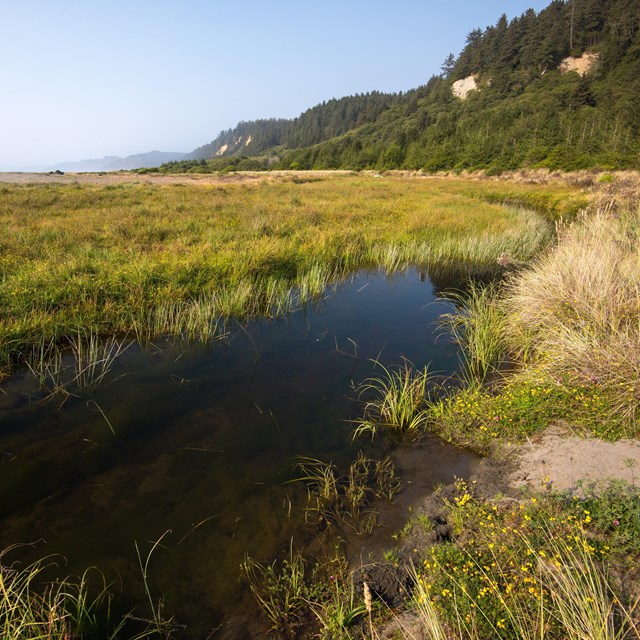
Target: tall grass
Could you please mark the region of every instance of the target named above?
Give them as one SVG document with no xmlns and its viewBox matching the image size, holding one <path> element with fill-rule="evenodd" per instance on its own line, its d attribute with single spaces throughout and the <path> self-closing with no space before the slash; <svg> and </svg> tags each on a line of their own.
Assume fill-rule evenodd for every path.
<svg viewBox="0 0 640 640">
<path fill-rule="evenodd" d="M 0 554 L 0 637 L 7 640 L 69 640 L 93 637 L 102 637 L 111 640 L 123 635 L 127 619 L 112 617 L 111 604 L 112 597 L 102 576 L 96 571 L 87 571 L 78 579 L 70 578 L 53 582 L 46 579 L 45 575 L 51 566 L 56 566 L 54 558 L 45 559 L 23 567 L 6 563 L 7 555 L 13 550 L 9 548 Z M 151 636 L 150 630 L 134 633 L 130 629 L 125 632 L 131 640 Z"/>
<path fill-rule="evenodd" d="M 461 348 L 460 355 L 463 367 L 461 373 L 468 387 L 484 383 L 488 377 L 497 372 L 505 357 L 506 348 L 504 334 L 508 320 L 500 299 L 500 288 L 497 284 L 485 285 L 471 281 L 466 292 L 448 294 L 447 299 L 451 300 L 458 309 L 457 313 L 443 315 L 440 320 L 442 326 L 448 330 Z"/>
<path fill-rule="evenodd" d="M 444 323 L 462 347 L 464 387 L 433 404 L 431 426 L 448 439 L 486 449 L 492 447 L 492 438 L 525 436 L 559 419 L 587 430 L 600 437 L 614 438 L 637 435 L 640 422 L 640 210 L 613 213 L 609 210 L 597 211 L 580 217 L 570 225 L 560 225 L 558 242 L 527 267 L 513 272 L 498 286 L 472 285 L 468 294 L 453 297 L 461 313 L 444 317 Z"/>
<path fill-rule="evenodd" d="M 467 181 L 325 176 L 317 181 L 296 184 L 286 177 L 237 184 L 155 185 L 131 184 L 108 187 L 93 185 L 6 186 L 0 216 L 0 364 L 5 372 L 42 341 L 58 343 L 77 329 L 102 336 L 128 334 L 144 340 L 160 334 L 182 335 L 190 339 L 211 340 L 224 325 L 224 317 L 282 314 L 322 294 L 326 286 L 361 268 L 401 269 L 412 263 L 434 268 L 444 265 L 474 272 L 494 268 L 498 260 L 526 261 L 550 239 L 550 225 L 540 216 L 494 203 L 490 184 Z M 545 186 L 546 191 L 557 191 L 555 199 L 572 207 L 576 189 Z M 514 185 L 503 188 L 517 199 L 542 191 L 538 186 Z"/>
<path fill-rule="evenodd" d="M 505 334 L 511 350 L 557 378 L 565 377 L 597 386 L 605 391 L 612 400 L 614 411 L 631 420 L 638 420 L 640 408 L 640 213 L 615 216 L 600 212 L 566 230 L 555 248 L 537 261 L 534 266 L 511 280 L 503 303 L 508 320 L 505 326 Z"/>
<path fill-rule="evenodd" d="M 365 401 L 361 416 L 355 420 L 354 438 L 364 434 L 375 436 L 380 429 L 416 435 L 425 424 L 428 416 L 427 408 L 430 392 L 428 385 L 431 377 L 426 366 L 423 370 L 416 370 L 408 361 L 398 368 L 388 368 L 376 361 L 375 366 L 382 369 L 381 375 L 368 378 L 358 385 L 356 389 L 358 399 Z"/>
</svg>

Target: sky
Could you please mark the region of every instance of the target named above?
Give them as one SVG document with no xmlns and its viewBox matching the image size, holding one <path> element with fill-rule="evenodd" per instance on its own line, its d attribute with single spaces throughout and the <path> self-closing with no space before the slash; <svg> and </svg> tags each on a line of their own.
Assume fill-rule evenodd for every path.
<svg viewBox="0 0 640 640">
<path fill-rule="evenodd" d="M 323 100 L 376 90 L 386 92 L 406 91 L 427 82 L 450 52 L 458 55 L 470 30 L 494 24 L 503 12 L 511 19 L 532 8 L 540 12 L 550 0 L 325 0 L 321 1 L 259 0 L 0 0 L 0 171 L 43 168 L 62 162 L 113 155 L 123 156 L 155 150 L 188 152 L 214 139 L 221 130 L 231 128 L 239 121 L 273 117 L 294 117 Z"/>
</svg>

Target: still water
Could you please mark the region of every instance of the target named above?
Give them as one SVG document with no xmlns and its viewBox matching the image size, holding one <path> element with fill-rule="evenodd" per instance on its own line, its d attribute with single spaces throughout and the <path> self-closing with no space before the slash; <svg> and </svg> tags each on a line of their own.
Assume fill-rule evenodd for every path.
<svg viewBox="0 0 640 640">
<path fill-rule="evenodd" d="M 352 443 L 350 419 L 360 415 L 353 386 L 376 372 L 372 360 L 394 367 L 406 358 L 419 367 L 450 374 L 457 366 L 456 346 L 436 329 L 437 316 L 453 309 L 435 294 L 452 283 L 436 283 L 415 269 L 388 277 L 381 272 L 363 272 L 327 292 L 322 300 L 279 320 L 230 323 L 228 337 L 205 348 L 159 342 L 149 349 L 131 345 L 110 372 L 107 383 L 88 395 L 45 403 L 29 375 L 17 376 L 4 387 L 0 399 L 0 549 L 18 543 L 36 543 L 35 550 L 23 551 L 24 559 L 59 553 L 65 560 L 61 575 L 77 572 L 90 565 L 101 567 L 131 601 L 144 602 L 135 543 L 145 557 L 154 542 L 165 534 L 149 563 L 153 596 L 164 601 L 165 609 L 200 638 L 234 614 L 246 593 L 238 579 L 239 565 L 246 551 L 257 559 L 270 560 L 288 546 L 295 517 L 289 510 L 290 494 L 304 490 L 299 484 L 287 484 L 295 475 L 296 456 L 309 456 L 347 466 L 366 442 Z M 408 488 L 398 497 L 406 504 L 414 493 L 467 474 L 475 459 L 470 454 L 431 440 L 419 458 L 406 455 L 398 470 Z"/>
</svg>

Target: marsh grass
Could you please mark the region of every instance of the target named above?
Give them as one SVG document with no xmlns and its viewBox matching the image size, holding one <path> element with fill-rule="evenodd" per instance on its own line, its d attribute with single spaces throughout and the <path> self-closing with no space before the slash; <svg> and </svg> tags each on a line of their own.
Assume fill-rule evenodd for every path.
<svg viewBox="0 0 640 640">
<path fill-rule="evenodd" d="M 383 371 L 380 375 L 368 378 L 356 387 L 357 398 L 364 403 L 361 417 L 354 420 L 354 438 L 363 435 L 370 435 L 373 439 L 380 429 L 416 435 L 425 425 L 428 415 L 427 409 L 430 395 L 429 387 L 430 375 L 427 367 L 417 371 L 408 361 L 397 368 L 388 368 L 378 362 L 374 362 L 375 366 Z"/>
<path fill-rule="evenodd" d="M 360 633 L 352 635 L 354 628 L 368 612 L 368 607 L 361 593 L 356 588 L 352 573 L 347 571 L 345 557 L 331 559 L 328 566 L 321 560 L 312 560 L 299 551 L 294 551 L 292 540 L 287 558 L 264 565 L 247 555 L 241 565 L 242 579 L 246 582 L 262 613 L 270 623 L 272 633 L 277 637 L 289 638 L 304 637 L 316 637 L 328 640 L 348 640 L 353 637 L 361 637 Z"/>
<path fill-rule="evenodd" d="M 320 624 L 320 637 L 333 640 L 350 640 L 352 636 L 351 628 L 363 618 L 368 612 L 367 606 L 356 590 L 352 577 L 350 576 L 342 583 L 337 580 L 332 581 L 333 589 L 318 602 L 310 603 L 311 608 Z"/>
<path fill-rule="evenodd" d="M 484 383 L 488 377 L 496 374 L 505 360 L 506 348 L 504 335 L 507 318 L 501 303 L 499 285 L 495 284 L 484 285 L 471 280 L 465 292 L 447 294 L 446 298 L 456 306 L 458 313 L 444 314 L 439 320 L 441 325 L 455 340 L 461 348 L 460 355 L 462 362 L 461 375 L 468 387 Z"/>
<path fill-rule="evenodd" d="M 294 480 L 304 482 L 307 489 L 307 504 L 305 512 L 306 520 L 338 527 L 348 527 L 354 530 L 357 535 L 365 537 L 371 534 L 378 523 L 376 510 L 373 505 L 374 498 L 383 498 L 390 501 L 400 488 L 400 481 L 397 476 L 392 461 L 388 458 L 378 460 L 370 459 L 360 452 L 345 473 L 341 474 L 333 463 L 328 463 L 312 458 L 300 458 L 296 465 L 301 475 Z"/>
<path fill-rule="evenodd" d="M 135 633 L 127 627 L 127 616 L 119 618 L 111 614 L 112 596 L 103 576 L 96 570 L 87 570 L 81 577 L 52 581 L 44 577 L 52 567 L 57 567 L 57 558 L 50 557 L 22 567 L 6 560 L 15 548 L 8 548 L 0 554 L 0 637 L 10 640 L 70 640 L 88 637 L 102 637 L 112 640 L 125 634 L 132 640 L 152 636 L 155 631 L 148 629 Z"/>
<path fill-rule="evenodd" d="M 94 389 L 105 381 L 117 360 L 126 352 L 131 343 L 115 337 L 103 338 L 95 333 L 80 329 L 71 333 L 61 342 L 41 340 L 39 344 L 33 347 L 26 361 L 27 367 L 37 381 L 41 389 L 46 392 L 47 398 L 60 397 L 64 398 L 74 395 L 82 394 Z"/>
<path fill-rule="evenodd" d="M 270 622 L 272 631 L 287 638 L 294 637 L 296 630 L 304 620 L 304 610 L 307 606 L 308 596 L 308 586 L 305 578 L 306 564 L 302 554 L 293 551 L 293 542 L 290 547 L 289 557 L 279 563 L 275 561 L 270 564 L 264 564 L 257 561 L 247 555 L 241 565 L 241 575 L 248 585 L 260 609 Z"/>
<path fill-rule="evenodd" d="M 400 269 L 415 263 L 427 268 L 457 267 L 468 272 L 493 269 L 500 258 L 516 261 L 527 260 L 549 241 L 552 226 L 540 216 L 497 203 L 490 184 L 460 180 L 422 180 L 396 177 L 377 180 L 359 176 L 323 177 L 317 181 L 294 183 L 288 177 L 225 184 L 121 185 L 25 185 L 7 186 L 2 195 L 0 273 L 0 362 L 6 375 L 12 363 L 22 362 L 39 343 L 64 343 L 64 338 L 79 330 L 106 337 L 128 335 L 147 341 L 158 335 L 183 335 L 189 339 L 210 340 L 224 330 L 223 318 L 283 314 L 321 295 L 326 287 L 360 268 Z M 546 191 L 555 191 L 558 201 L 572 207 L 576 189 L 545 186 Z M 513 200 L 542 189 L 536 186 L 514 185 L 502 188 Z"/>
</svg>

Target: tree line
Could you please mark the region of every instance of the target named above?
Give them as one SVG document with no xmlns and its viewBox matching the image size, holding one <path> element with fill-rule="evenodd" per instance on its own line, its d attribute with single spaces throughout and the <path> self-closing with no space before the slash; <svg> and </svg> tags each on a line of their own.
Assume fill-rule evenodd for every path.
<svg viewBox="0 0 640 640">
<path fill-rule="evenodd" d="M 442 73 L 416 89 L 400 94 L 371 93 L 330 100 L 307 110 L 296 119 L 243 122 L 191 154 L 191 162 L 204 160 L 204 165 L 192 165 L 189 169 L 211 170 L 237 168 L 364 169 L 483 170 L 499 171 L 526 166 L 571 169 L 594 167 L 615 168 L 640 167 L 640 0 L 554 0 L 538 14 L 531 9 L 510 21 L 502 14 L 494 25 L 471 31 L 459 56 L 449 55 L 442 64 Z M 561 62 L 567 56 L 579 56 L 586 52 L 597 54 L 597 63 L 586 75 L 558 70 Z M 479 88 L 462 101 L 450 91 L 454 81 L 474 75 Z"/>
</svg>

